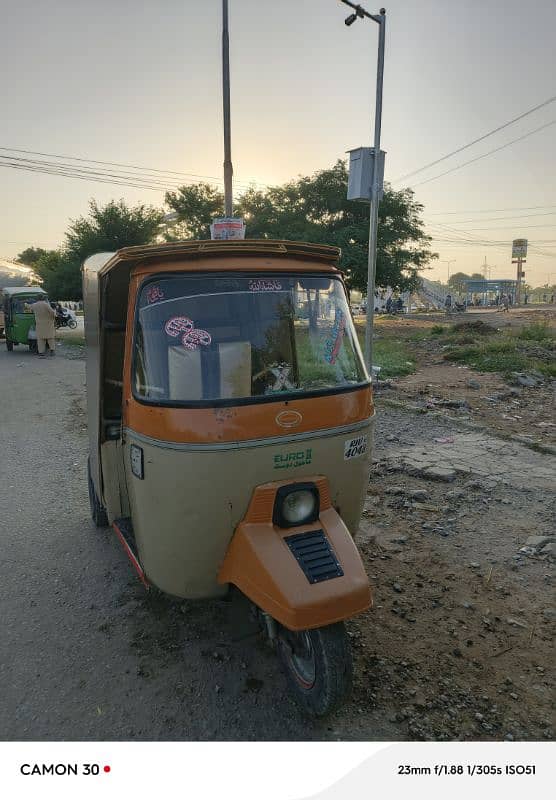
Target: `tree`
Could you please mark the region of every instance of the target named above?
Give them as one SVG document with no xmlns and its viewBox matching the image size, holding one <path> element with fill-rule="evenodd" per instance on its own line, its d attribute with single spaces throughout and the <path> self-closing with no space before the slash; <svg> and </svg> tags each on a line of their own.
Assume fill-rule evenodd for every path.
<svg viewBox="0 0 556 800">
<path fill-rule="evenodd" d="M 348 173 L 344 162 L 339 159 L 333 167 L 266 190 L 250 188 L 237 199 L 234 212 L 245 219 L 248 238 L 266 238 L 307 241 L 338 246 L 343 250 L 340 265 L 344 271 L 350 288 L 366 291 L 367 275 L 369 220 L 369 204 L 346 200 Z M 410 189 L 395 191 L 387 186 L 379 210 L 377 261 L 377 284 L 402 289 L 414 288 L 418 281 L 417 272 L 438 256 L 430 250 L 430 237 L 426 236 L 420 215 L 424 207 L 416 202 Z M 166 195 L 166 202 L 177 213 L 185 238 L 207 237 L 211 218 L 222 214 L 223 202 L 222 194 L 205 183 L 182 188 Z"/>
<path fill-rule="evenodd" d="M 39 247 L 29 247 L 23 251 L 17 256 L 16 260 L 20 263 L 30 267 L 34 267 L 41 257 L 49 251 Z"/>
<path fill-rule="evenodd" d="M 448 284 L 449 288 L 459 294 L 465 293 L 466 289 L 465 282 L 471 280 L 471 276 L 463 272 L 457 272 L 452 274 L 448 280 Z"/>
<path fill-rule="evenodd" d="M 99 207 L 95 201 L 91 199 L 89 216 L 79 218 L 73 222 L 66 234 L 66 244 L 65 251 L 70 261 L 80 265 L 87 257 L 100 252 L 111 252 L 129 246 L 147 244 L 155 239 L 163 219 L 163 212 L 152 207 L 141 204 L 134 207 L 128 207 L 123 200 L 110 202 L 103 207 Z"/>
<path fill-rule="evenodd" d="M 36 263 L 34 269 L 43 281 L 43 287 L 51 300 L 79 300 L 82 296 L 80 264 L 61 250 L 44 251 Z"/>
<path fill-rule="evenodd" d="M 210 226 L 212 219 L 222 215 L 224 202 L 223 194 L 207 183 L 179 187 L 177 191 L 166 193 L 165 198 L 166 204 L 179 215 L 178 222 L 164 233 L 165 240 L 172 241 L 179 239 L 201 239 L 210 238 Z"/>
</svg>

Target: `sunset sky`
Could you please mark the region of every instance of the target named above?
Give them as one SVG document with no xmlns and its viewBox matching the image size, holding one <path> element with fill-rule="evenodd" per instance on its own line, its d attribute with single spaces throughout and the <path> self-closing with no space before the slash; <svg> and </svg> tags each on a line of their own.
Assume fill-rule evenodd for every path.
<svg viewBox="0 0 556 800">
<path fill-rule="evenodd" d="M 478 272 L 486 256 L 492 277 L 514 277 L 509 244 L 513 238 L 529 238 L 531 248 L 526 267 L 526 281 L 534 285 L 556 282 L 556 123 L 556 101 L 465 151 L 405 180 L 395 180 L 450 152 L 556 95 L 555 49 L 556 3 L 552 0 L 393 0 L 388 3 L 382 147 L 386 152 L 386 177 L 397 188 L 413 185 L 440 258 L 427 277 L 446 278 L 448 259 L 451 271 Z M 0 156 L 27 157 L 13 148 L 188 173 L 174 181 L 221 180 L 222 162 L 220 0 L 97 0 L 93 3 L 80 0 L 0 0 L 2 16 Z M 251 180 L 273 185 L 330 166 L 350 148 L 371 144 L 378 26 L 367 20 L 345 27 L 346 7 L 335 0 L 230 0 L 233 159 L 237 194 Z M 91 197 L 102 203 L 114 198 L 163 206 L 164 189 L 131 188 L 5 168 L 0 169 L 0 256 L 12 257 L 28 246 L 58 247 L 70 219 L 85 214 Z M 466 167 L 420 185 L 424 181 L 545 125 L 544 129 Z M 380 7 L 363 3 L 373 13 Z"/>
</svg>

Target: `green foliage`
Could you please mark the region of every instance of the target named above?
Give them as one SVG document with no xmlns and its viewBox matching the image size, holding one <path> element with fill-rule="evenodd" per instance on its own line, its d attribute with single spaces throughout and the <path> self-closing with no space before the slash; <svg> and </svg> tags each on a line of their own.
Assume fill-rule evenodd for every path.
<svg viewBox="0 0 556 800">
<path fill-rule="evenodd" d="M 383 379 L 387 378 L 407 375 L 415 372 L 416 366 L 415 361 L 410 351 L 405 343 L 399 340 L 385 338 L 373 341 L 373 363 L 381 367 L 380 378 Z"/>
<path fill-rule="evenodd" d="M 163 213 L 155 208 L 141 204 L 134 207 L 128 207 L 123 200 L 110 202 L 103 207 L 99 207 L 95 201 L 91 199 L 89 216 L 79 218 L 73 222 L 66 234 L 66 252 L 72 262 L 80 264 L 88 257 L 96 253 L 115 251 L 123 247 L 147 244 L 155 239 L 163 219 Z"/>
<path fill-rule="evenodd" d="M 349 288 L 366 291 L 369 223 L 369 204 L 346 200 L 348 175 L 345 163 L 340 160 L 330 169 L 320 171 L 311 176 L 304 176 L 283 185 L 261 190 L 251 187 L 237 199 L 233 213 L 244 218 L 249 239 L 267 238 L 306 241 L 337 246 L 342 249 L 341 267 L 345 273 Z M 430 250 L 430 237 L 425 235 L 421 214 L 423 206 L 416 202 L 410 189 L 395 191 L 387 187 L 379 209 L 377 261 L 377 285 L 389 285 L 398 290 L 413 288 L 418 284 L 417 272 L 438 256 Z M 179 214 L 180 224 L 167 238 L 181 235 L 186 238 L 207 237 L 211 218 L 222 214 L 223 196 L 207 184 L 179 188 L 166 196 L 166 203 Z"/>
<path fill-rule="evenodd" d="M 111 252 L 127 246 L 140 245 L 152 242 L 157 235 L 163 218 L 163 212 L 148 206 L 140 205 L 128 207 L 123 200 L 110 202 L 102 208 L 92 199 L 88 217 L 82 217 L 72 222 L 66 234 L 66 246 L 56 250 L 45 250 L 31 247 L 19 254 L 18 260 L 22 263 L 32 266 L 43 281 L 43 285 L 52 300 L 78 300 L 82 298 L 81 268 L 83 261 L 89 256 L 99 252 Z"/>
<path fill-rule="evenodd" d="M 457 272 L 452 274 L 448 280 L 448 284 L 449 288 L 459 294 L 465 293 L 465 281 L 470 280 L 471 276 L 463 272 Z"/>
<path fill-rule="evenodd" d="M 16 260 L 20 263 L 30 267 L 34 267 L 41 257 L 49 251 L 42 248 L 34 247 L 30 247 L 19 253 Z"/>
<path fill-rule="evenodd" d="M 430 334 L 433 336 L 438 336 L 444 333 L 446 328 L 442 325 L 438 324 L 433 324 L 430 330 Z"/>
<path fill-rule="evenodd" d="M 69 258 L 67 254 L 59 250 L 44 251 L 33 267 L 43 282 L 43 287 L 48 294 L 50 300 L 80 300 L 82 293 L 80 267 L 79 263 Z"/>
<path fill-rule="evenodd" d="M 167 192 L 165 198 L 166 204 L 179 215 L 179 221 L 166 231 L 165 238 L 169 241 L 184 239 L 203 239 L 210 238 L 210 224 L 214 218 L 223 215 L 224 195 L 206 182 L 193 185 L 180 187 L 176 192 Z"/>
<path fill-rule="evenodd" d="M 523 328 L 516 333 L 517 337 L 524 340 L 537 341 L 548 340 L 556 338 L 556 333 L 554 329 L 550 327 L 546 320 L 542 320 L 523 327 Z"/>
<path fill-rule="evenodd" d="M 556 376 L 556 360 L 554 356 L 554 333 L 542 323 L 534 323 L 517 333 L 509 331 L 474 338 L 469 335 L 465 339 L 461 338 L 449 346 L 445 353 L 444 358 L 450 361 L 466 364 L 479 371 L 492 372 L 499 372 L 508 377 L 514 372 L 525 372 L 536 370 L 547 376 Z"/>
</svg>

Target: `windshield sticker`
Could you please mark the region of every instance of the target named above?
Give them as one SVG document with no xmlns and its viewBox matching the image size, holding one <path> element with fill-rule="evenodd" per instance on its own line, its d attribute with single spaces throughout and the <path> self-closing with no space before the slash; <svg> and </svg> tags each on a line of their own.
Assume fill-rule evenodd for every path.
<svg viewBox="0 0 556 800">
<path fill-rule="evenodd" d="M 164 299 L 165 295 L 158 285 L 153 285 L 148 287 L 146 294 L 147 302 L 149 305 L 157 302 Z"/>
<path fill-rule="evenodd" d="M 327 339 L 325 343 L 325 361 L 330 364 L 335 364 L 341 345 L 346 323 L 344 313 L 338 308 L 336 315 L 330 338 Z"/>
<path fill-rule="evenodd" d="M 187 349 L 192 350 L 196 350 L 199 345 L 207 346 L 211 344 L 212 339 L 211 334 L 204 330 L 194 328 L 184 333 L 181 340 L 183 346 Z"/>
<path fill-rule="evenodd" d="M 164 329 L 169 336 L 176 338 L 180 335 L 190 330 L 194 327 L 194 323 L 189 318 L 181 316 L 171 317 L 165 324 Z"/>
<path fill-rule="evenodd" d="M 367 436 L 365 435 L 354 438 L 345 441 L 344 446 L 344 460 L 347 460 L 358 457 L 366 453 L 367 449 Z"/>
<path fill-rule="evenodd" d="M 283 364 L 270 368 L 270 372 L 275 376 L 276 380 L 271 388 L 271 391 L 276 392 L 286 389 L 294 389 L 295 387 L 289 377 L 292 368 L 291 365 Z"/>
<path fill-rule="evenodd" d="M 250 291 L 254 292 L 269 291 L 282 291 L 282 284 L 277 280 L 254 279 L 249 281 L 249 284 L 248 284 Z"/>
</svg>

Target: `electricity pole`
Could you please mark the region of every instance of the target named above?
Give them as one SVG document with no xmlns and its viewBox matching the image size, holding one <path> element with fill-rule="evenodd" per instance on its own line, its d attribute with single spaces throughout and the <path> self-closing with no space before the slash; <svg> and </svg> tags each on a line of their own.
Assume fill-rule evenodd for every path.
<svg viewBox="0 0 556 800">
<path fill-rule="evenodd" d="M 223 29 L 222 36 L 223 93 L 224 149 L 224 216 L 230 218 L 233 214 L 233 199 L 232 184 L 233 168 L 231 158 L 231 127 L 230 104 L 230 78 L 229 53 L 228 8 L 228 0 L 222 0 Z"/>
<path fill-rule="evenodd" d="M 447 265 L 447 283 L 449 283 L 450 275 L 450 266 L 452 263 L 456 263 L 456 259 L 451 259 L 453 260 L 445 260 L 441 262 Z"/>
<path fill-rule="evenodd" d="M 371 14 L 359 5 L 347 0 L 340 0 L 345 4 L 351 7 L 356 12 L 346 17 L 345 24 L 349 26 L 359 18 L 366 17 L 376 22 L 379 26 L 379 37 L 377 63 L 374 129 L 374 146 L 373 175 L 371 187 L 370 219 L 369 236 L 367 290 L 367 312 L 365 338 L 365 358 L 369 374 L 372 378 L 373 355 L 372 336 L 374 317 L 374 303 L 377 245 L 378 213 L 381 187 L 379 183 L 380 170 L 379 166 L 381 129 L 383 82 L 386 11 L 382 7 L 378 15 Z"/>
</svg>

